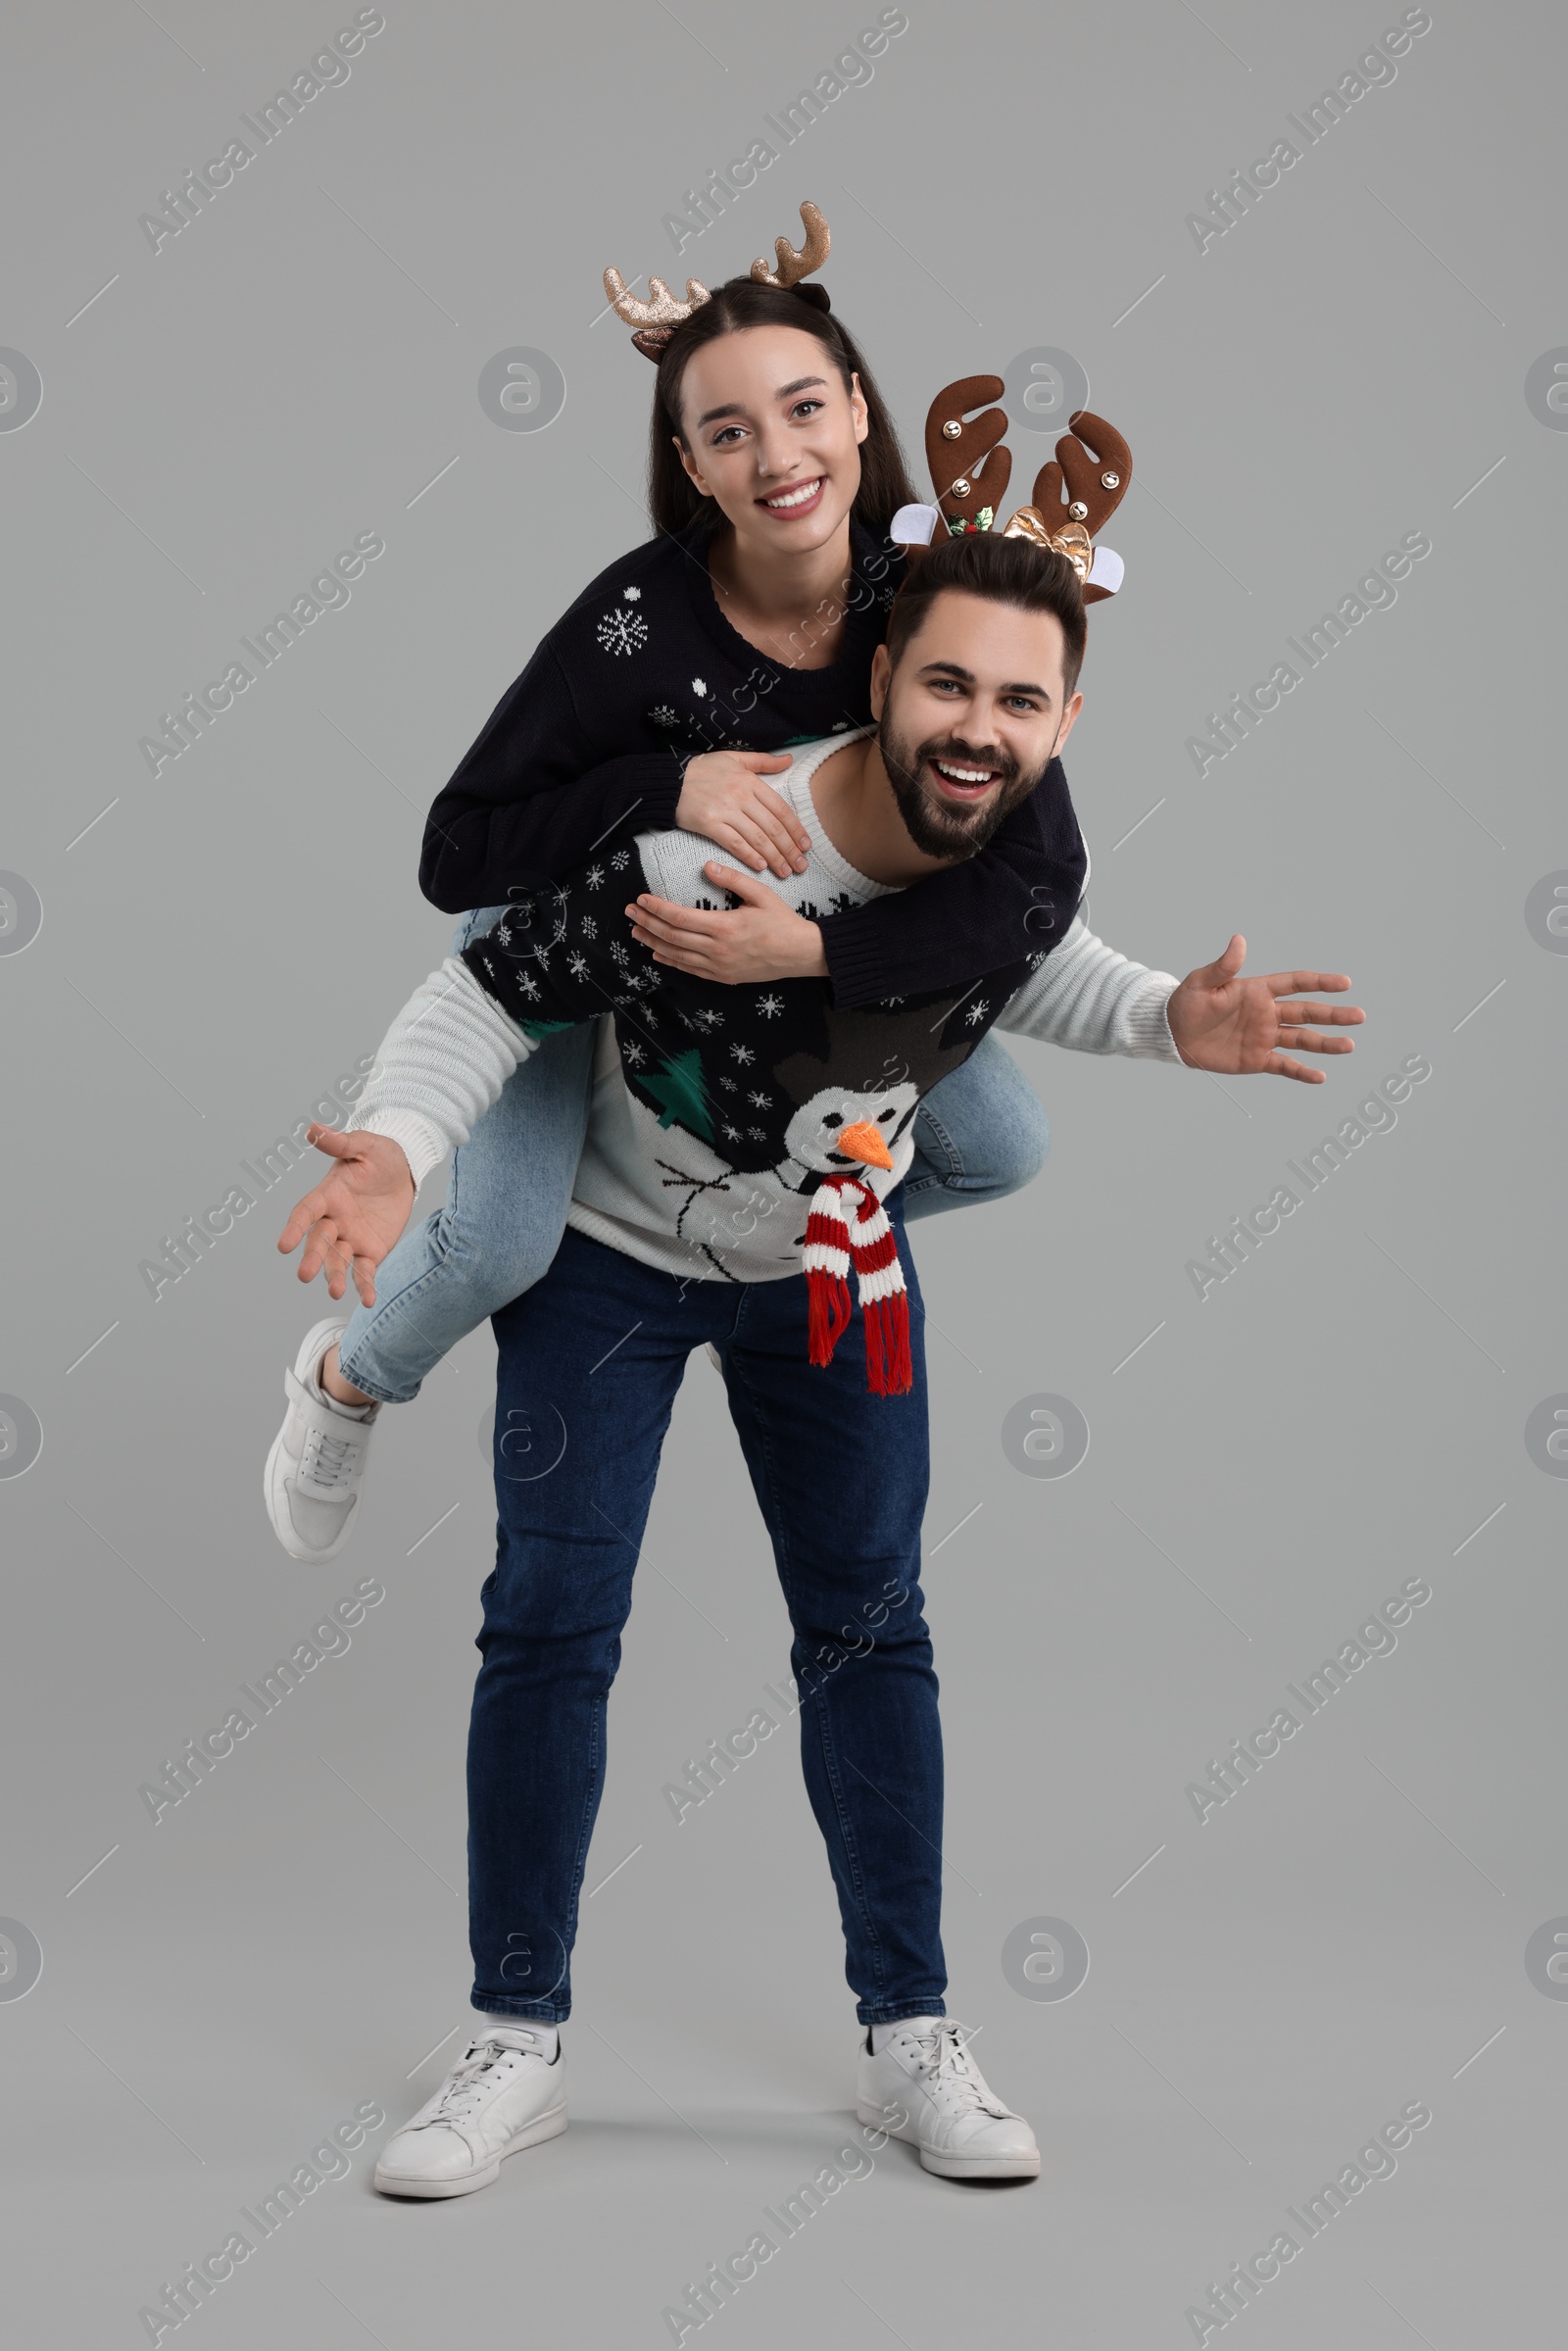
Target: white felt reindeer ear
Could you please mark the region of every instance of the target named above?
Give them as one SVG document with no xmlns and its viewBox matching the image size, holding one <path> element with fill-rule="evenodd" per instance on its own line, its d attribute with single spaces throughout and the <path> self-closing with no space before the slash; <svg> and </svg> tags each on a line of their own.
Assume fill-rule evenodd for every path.
<svg viewBox="0 0 1568 2351">
<path fill-rule="evenodd" d="M 1123 560 L 1114 550 L 1104 546 L 1097 546 L 1087 584 L 1099 589 L 1103 595 L 1115 594 L 1123 582 L 1125 570 Z"/>
<path fill-rule="evenodd" d="M 889 535 L 895 543 L 907 546 L 929 546 L 942 519 L 939 509 L 932 505 L 906 504 L 899 510 L 891 521 Z"/>
</svg>

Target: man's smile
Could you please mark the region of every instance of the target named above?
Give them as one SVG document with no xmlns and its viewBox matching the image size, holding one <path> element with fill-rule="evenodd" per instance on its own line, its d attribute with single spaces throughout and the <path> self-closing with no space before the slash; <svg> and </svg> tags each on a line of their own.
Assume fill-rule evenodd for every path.
<svg viewBox="0 0 1568 2351">
<path fill-rule="evenodd" d="M 927 761 L 945 798 L 970 804 L 983 798 L 1000 779 L 1003 771 L 1000 767 L 932 758 Z"/>
</svg>

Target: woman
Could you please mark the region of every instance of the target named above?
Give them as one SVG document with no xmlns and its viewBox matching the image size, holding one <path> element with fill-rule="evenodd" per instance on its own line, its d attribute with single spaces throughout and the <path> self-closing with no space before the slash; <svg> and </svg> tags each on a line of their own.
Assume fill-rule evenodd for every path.
<svg viewBox="0 0 1568 2351">
<path fill-rule="evenodd" d="M 870 662 L 904 566 L 887 534 L 895 513 L 915 498 L 893 426 L 857 345 L 805 273 L 826 256 L 827 232 L 813 207 L 801 207 L 808 237 L 801 255 L 779 239 L 779 272 L 732 280 L 691 303 L 635 304 L 607 271 L 621 317 L 639 322 L 638 345 L 659 362 L 649 455 L 654 539 L 598 577 L 544 639 L 431 809 L 419 879 L 432 903 L 465 916 L 453 952 L 492 927 L 510 893 L 548 881 L 603 846 L 607 886 L 612 887 L 632 833 L 673 823 L 713 839 L 753 870 L 804 871 L 806 840 L 791 809 L 765 779 L 786 765 L 781 747 L 867 723 Z M 274 1532 L 293 1558 L 329 1560 L 352 1533 L 371 1427 L 383 1402 L 407 1400 L 453 1344 L 540 1278 L 561 1242 L 593 1084 L 593 1031 L 558 1035 L 518 1070 L 455 1158 L 447 1201 L 374 1268 L 328 1254 L 328 1294 L 341 1299 L 352 1270 L 362 1302 L 351 1318 L 318 1321 L 284 1379 L 290 1408 L 269 1458 L 265 1490 Z M 840 1004 L 926 992 L 1000 960 L 975 940 L 1051 946 L 1073 916 L 1084 868 L 1075 823 L 1063 840 L 1029 801 L 967 864 L 870 905 L 819 910 L 820 960 Z M 991 1040 L 924 1104 L 906 1193 L 907 1218 L 1012 1191 L 1039 1171 L 1049 1144 L 1043 1110 L 1004 1049 Z M 311 1140 L 340 1160 L 354 1157 L 356 1137 L 313 1129 Z M 752 980 L 802 974 L 750 970 Z"/>
</svg>

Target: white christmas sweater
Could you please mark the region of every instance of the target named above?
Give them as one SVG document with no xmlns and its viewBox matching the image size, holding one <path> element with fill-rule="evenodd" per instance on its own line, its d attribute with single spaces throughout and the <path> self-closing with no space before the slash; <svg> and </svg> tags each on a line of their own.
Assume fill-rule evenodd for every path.
<svg viewBox="0 0 1568 2351">
<path fill-rule="evenodd" d="M 808 1205 L 825 1174 L 855 1174 L 884 1198 L 908 1170 L 917 1103 L 995 1026 L 1078 1051 L 1179 1061 L 1165 1009 L 1176 979 L 1115 954 L 1075 914 L 1054 949 L 1024 945 L 963 991 L 839 1009 L 825 979 L 723 986 L 659 965 L 635 941 L 623 908 L 643 889 L 692 907 L 727 904 L 702 871 L 718 845 L 678 828 L 654 832 L 519 902 L 491 932 L 430 975 L 392 1023 L 351 1125 L 397 1141 L 417 1183 L 468 1135 L 518 1065 L 548 1034 L 588 1020 L 600 1021 L 594 1100 L 567 1222 L 574 1228 L 646 1263 L 684 1276 L 756 1282 L 800 1273 Z M 810 920 L 888 893 L 839 855 L 817 815 L 809 781 L 820 761 L 855 738 L 841 733 L 801 748 L 788 774 L 770 779 L 790 802 L 811 843 L 805 873 L 761 878 Z M 836 1133 L 868 1120 L 882 1133 L 892 1165 L 878 1170 L 834 1151 Z"/>
</svg>

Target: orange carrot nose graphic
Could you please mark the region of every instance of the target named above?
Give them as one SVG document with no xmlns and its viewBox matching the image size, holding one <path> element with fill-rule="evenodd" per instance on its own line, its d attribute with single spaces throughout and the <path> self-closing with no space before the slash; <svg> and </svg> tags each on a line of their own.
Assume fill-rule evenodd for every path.
<svg viewBox="0 0 1568 2351">
<path fill-rule="evenodd" d="M 885 1141 L 877 1126 L 869 1121 L 862 1121 L 841 1130 L 835 1140 L 834 1148 L 840 1152 L 868 1165 L 887 1170 L 892 1169 L 893 1161 Z"/>
</svg>

